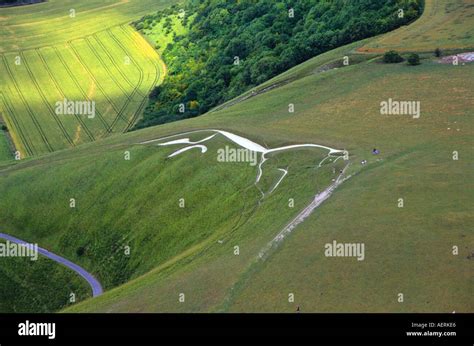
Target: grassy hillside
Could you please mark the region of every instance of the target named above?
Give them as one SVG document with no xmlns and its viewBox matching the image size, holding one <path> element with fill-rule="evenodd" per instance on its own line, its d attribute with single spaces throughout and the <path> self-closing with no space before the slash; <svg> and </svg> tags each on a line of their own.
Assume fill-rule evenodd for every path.
<svg viewBox="0 0 474 346">
<path fill-rule="evenodd" d="M 474 72 L 471 64 L 458 68 L 428 60 L 414 70 L 404 65 L 384 65 L 374 61 L 342 69 L 309 76 L 235 106 L 186 123 L 186 127 L 224 127 L 249 134 L 254 138 L 269 138 L 267 144 L 316 141 L 348 149 L 352 155 L 352 171 L 357 174 L 344 184 L 327 203 L 322 205 L 265 263 L 255 260 L 259 251 L 281 228 L 275 221 L 267 228 L 252 224 L 252 231 L 234 239 L 247 251 L 236 260 L 230 250 L 220 252 L 202 251 L 168 270 L 160 268 L 97 299 L 79 305 L 71 311 L 294 311 L 297 305 L 287 303 L 288 293 L 293 292 L 304 311 L 470 311 L 469 278 L 470 255 L 474 241 L 469 229 L 473 221 L 469 206 L 473 198 L 471 180 L 469 148 L 472 144 L 472 124 L 468 117 L 473 102 L 468 95 L 469 86 L 459 89 Z M 424 110 L 420 119 L 380 116 L 379 102 L 391 96 L 403 99 L 421 99 Z M 364 242 L 367 248 L 366 261 L 359 262 L 348 259 L 327 259 L 324 255 L 324 244 L 335 239 L 341 242 Z M 155 132 L 174 132 L 184 124 L 141 131 L 140 136 L 145 138 Z M 177 293 L 184 290 L 193 296 L 187 304 L 178 304 Z M 297 114 L 288 114 L 285 108 L 290 99 L 298 109 Z M 373 147 L 381 149 L 381 162 L 370 155 Z M 399 292 L 406 294 L 406 304 L 399 304 L 396 299 Z M 452 150 L 458 150 L 464 159 L 452 161 Z M 292 183 L 292 190 L 301 185 L 304 180 L 296 178 Z M 460 254 L 454 257 L 451 252 L 454 245 L 459 246 Z M 397 207 L 398 198 L 404 198 L 405 208 Z M 359 163 L 363 159 L 369 159 L 369 165 L 363 168 Z M 290 190 L 286 196 L 299 196 L 296 191 Z M 436 277 L 437 284 L 433 285 L 432 277 Z M 209 282 L 215 283 L 210 291 Z"/>
<path fill-rule="evenodd" d="M 3 313 L 40 312 L 48 312 L 57 310 L 84 299 L 91 296 L 87 283 L 74 273 L 52 261 L 39 256 L 37 261 L 32 261 L 28 258 L 6 257 L 1 259 L 0 274 L 2 278 L 0 281 L 0 295 L 2 298 L 0 302 L 0 311 Z M 36 282 L 33 287 L 30 282 Z"/>
<path fill-rule="evenodd" d="M 151 1 L 115 2 L 92 1 L 66 2 L 49 1 L 41 4 L 0 9 L 0 20 L 2 24 L 0 51 L 0 110 L 13 138 L 16 147 L 24 157 L 37 155 L 74 146 L 119 132 L 124 132 L 134 125 L 141 114 L 147 95 L 152 87 L 162 82 L 165 72 L 164 66 L 158 55 L 148 43 L 126 23 L 150 9 Z M 83 114 L 56 114 L 56 103 L 65 99 L 72 101 L 86 101 L 95 102 L 95 117 L 91 118 Z M 174 2 L 162 1 L 153 5 L 156 9 Z M 71 6 L 76 10 L 76 17 L 71 18 L 67 15 Z M 32 8 L 37 9 L 33 16 Z"/>
<path fill-rule="evenodd" d="M 228 249 L 235 234 L 248 234 L 257 226 L 246 223 L 249 218 L 258 220 L 262 229 L 271 229 L 272 225 L 284 225 L 286 221 L 307 203 L 315 186 L 322 188 L 329 183 L 330 164 L 317 170 L 312 166 L 327 154 L 323 151 L 313 149 L 301 156 L 279 157 L 277 162 L 265 164 L 265 175 L 258 187 L 254 186 L 256 168 L 244 163 L 221 163 L 216 160 L 216 149 L 232 145 L 221 138 L 213 141 L 205 155 L 197 151 L 173 158 L 166 158 L 173 150 L 153 145 L 124 145 L 96 148 L 85 157 L 69 159 L 61 154 L 59 160 L 47 161 L 35 160 L 3 170 L 0 174 L 2 200 L 0 222 L 4 231 L 55 250 L 67 258 L 79 263 L 95 274 L 105 288 L 111 288 L 147 272 L 156 267 L 164 267 L 209 248 L 214 249 L 218 240 L 225 240 L 224 248 Z M 305 177 L 305 183 L 296 189 L 286 184 L 284 195 L 269 196 L 264 208 L 257 208 L 262 199 L 258 188 L 266 192 L 271 190 L 278 178 L 274 173 L 277 167 L 293 167 L 290 180 Z M 297 192 L 294 208 L 284 208 L 285 198 Z M 124 151 L 131 151 L 131 161 L 124 160 Z M 76 198 L 76 208 L 70 208 L 69 198 Z M 36 215 L 47 215 L 48 218 L 37 219 Z M 51 190 L 51 184 L 63 187 Z M 124 249 L 129 246 L 131 250 L 129 256 Z M 23 169 L 31 163 L 36 166 Z"/>
<path fill-rule="evenodd" d="M 256 260 L 258 252 L 279 229 L 276 224 L 269 230 L 254 225 L 253 232 L 236 236 L 235 241 L 248 251 L 237 258 L 230 250 L 202 251 L 179 264 L 169 263 L 169 269 L 161 267 L 96 299 L 76 306 L 68 311 L 295 311 L 297 304 L 304 311 L 429 311 L 433 312 L 472 311 L 473 305 L 469 290 L 472 280 L 469 275 L 474 238 L 470 229 L 474 221 L 470 208 L 473 198 L 470 148 L 472 144 L 472 121 L 467 117 L 474 104 L 469 96 L 474 69 L 472 65 L 459 66 L 443 65 L 427 55 L 419 67 L 409 67 L 404 64 L 386 65 L 366 57 L 359 64 L 323 72 L 329 64 L 351 54 L 370 40 L 324 54 L 301 65 L 277 78 L 287 84 L 201 118 L 141 131 L 125 138 L 149 138 L 156 134 L 201 127 L 222 127 L 246 134 L 271 146 L 284 143 L 316 141 L 348 149 L 352 155 L 352 173 L 357 174 L 346 182 L 265 261 Z M 423 112 L 419 119 L 402 116 L 380 116 L 380 102 L 391 97 L 403 100 L 420 100 Z M 344 242 L 363 242 L 366 246 L 366 260 L 359 262 L 352 258 L 328 258 L 324 256 L 324 244 L 333 240 Z M 178 292 L 187 292 L 189 297 L 186 303 L 178 303 Z M 286 107 L 290 101 L 295 104 L 297 114 L 289 114 Z M 382 151 L 378 162 L 371 154 L 373 146 Z M 288 293 L 295 293 L 295 303 L 288 303 Z M 455 149 L 463 158 L 456 161 L 452 158 Z M 398 198 L 404 198 L 405 208 L 398 208 Z M 399 292 L 405 295 L 404 304 L 397 301 Z M 454 245 L 459 246 L 459 255 L 451 254 Z M 360 166 L 361 159 L 369 159 L 369 166 Z M 304 181 L 299 178 L 292 187 L 297 187 Z"/>
<path fill-rule="evenodd" d="M 299 305 L 302 311 L 464 312 L 473 310 L 471 264 L 474 245 L 472 207 L 472 118 L 474 65 L 442 65 L 430 54 L 423 55 L 422 64 L 415 67 L 404 64 L 383 64 L 378 54 L 358 54 L 357 49 L 373 42 L 369 39 L 318 56 L 255 88 L 255 93 L 201 117 L 110 137 L 106 139 L 14 164 L 0 163 L 0 223 L 4 231 L 48 247 L 83 266 L 98 276 L 108 291 L 100 297 L 87 300 L 65 310 L 69 312 L 170 312 L 246 311 L 293 312 Z M 254 184 L 256 168 L 245 164 L 216 162 L 216 149 L 232 144 L 220 137 L 210 142 L 206 154 L 194 149 L 172 158 L 166 157 L 179 147 L 161 147 L 136 143 L 190 130 L 211 128 L 224 129 L 244 136 L 267 147 L 306 143 L 317 143 L 350 151 L 349 179 L 324 203 L 277 247 L 269 250 L 263 260 L 258 256 L 279 232 L 329 184 L 342 167 L 342 160 L 317 168 L 325 152 L 305 149 L 276 155 L 264 165 L 265 177 L 258 187 L 268 192 L 279 177 L 277 169 L 288 169 L 289 173 L 276 190 L 262 199 Z M 365 243 L 365 261 L 352 258 L 326 258 L 323 245 L 333 241 Z M 380 115 L 380 103 L 389 99 L 420 101 L 420 119 L 404 115 Z M 131 245 L 131 256 L 123 256 L 123 245 Z M 69 198 L 77 198 L 77 208 L 69 208 Z M 124 151 L 131 151 L 131 161 L 124 160 Z M 349 67 L 340 63 L 345 55 L 349 57 Z M 179 200 L 184 195 L 186 208 L 179 208 Z M 288 112 L 289 103 L 295 104 L 295 113 Z M 295 303 L 288 302 L 289 293 L 295 294 Z M 459 255 L 452 255 L 453 246 L 459 246 Z M 404 294 L 404 303 L 397 302 L 399 292 Z M 373 147 L 380 150 L 378 157 L 371 154 Z M 194 140 L 203 139 L 203 134 L 190 136 Z M 185 302 L 178 301 L 180 292 L 185 294 Z M 458 151 L 459 159 L 453 161 L 453 151 Z M 398 208 L 399 198 L 403 198 L 404 208 Z M 78 247 L 87 249 L 79 256 Z"/>
</svg>

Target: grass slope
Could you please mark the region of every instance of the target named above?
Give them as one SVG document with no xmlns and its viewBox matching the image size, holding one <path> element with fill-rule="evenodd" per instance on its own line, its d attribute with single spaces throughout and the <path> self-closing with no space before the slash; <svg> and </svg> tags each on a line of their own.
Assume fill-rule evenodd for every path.
<svg viewBox="0 0 474 346">
<path fill-rule="evenodd" d="M 0 302 L 0 311 L 4 313 L 41 312 L 48 312 L 57 310 L 71 304 L 75 301 L 79 301 L 91 296 L 91 290 L 87 283 L 74 272 L 48 259 L 39 256 L 37 261 L 32 261 L 28 258 L 6 257 L 1 259 L 0 274 L 2 278 L 0 281 L 0 295 L 2 299 Z M 30 282 L 36 282 L 33 287 Z"/>
<path fill-rule="evenodd" d="M 472 199 L 472 173 L 468 167 L 473 163 L 468 151 L 472 143 L 472 123 L 468 117 L 472 104 L 468 91 L 470 87 L 462 87 L 474 72 L 472 64 L 457 68 L 426 60 L 422 66 L 411 69 L 405 65 L 385 65 L 372 61 L 343 69 L 312 75 L 222 111 L 179 125 L 186 128 L 202 126 L 222 127 L 251 134 L 252 138 L 271 138 L 270 144 L 316 141 L 335 146 L 343 146 L 352 153 L 352 173 L 358 173 L 346 183 L 270 257 L 267 263 L 255 263 L 258 252 L 281 227 L 276 220 L 268 225 L 256 224 L 234 241 L 248 251 L 237 260 L 229 248 L 222 254 L 203 251 L 167 270 L 160 268 L 97 299 L 76 306 L 67 311 L 294 311 L 298 303 L 306 311 L 472 311 L 468 287 L 473 281 L 468 277 L 474 240 L 469 230 L 474 220 L 469 209 Z M 385 117 L 379 114 L 379 103 L 390 97 L 407 100 L 421 98 L 423 110 L 421 118 L 417 120 L 402 116 Z M 341 242 L 362 242 L 366 244 L 366 261 L 358 262 L 353 259 L 327 259 L 324 255 L 324 244 L 335 239 Z M 285 182 L 292 185 L 284 198 L 301 196 L 294 189 L 302 185 L 303 178 Z M 190 292 L 192 298 L 185 304 L 178 303 L 177 294 L 182 291 Z M 176 131 L 178 125 L 141 131 L 140 136 L 157 131 Z M 383 161 L 377 162 L 369 153 L 374 146 L 381 149 Z M 288 114 L 286 107 L 290 100 L 296 104 L 297 114 Z M 298 297 L 296 304 L 289 304 L 287 299 L 290 291 Z M 399 292 L 406 294 L 406 304 L 399 304 L 396 299 Z M 458 161 L 451 160 L 453 150 L 458 150 L 463 158 Z M 363 159 L 369 159 L 369 166 L 365 169 L 357 163 Z M 451 252 L 454 245 L 459 246 L 460 254 L 454 257 Z M 397 208 L 398 198 L 404 198 L 405 208 Z"/>
<path fill-rule="evenodd" d="M 400 28 L 377 39 L 370 41 L 370 43 L 360 48 L 361 52 L 381 52 L 392 49 L 404 51 L 433 51 L 437 48 L 445 50 L 459 50 L 474 49 L 474 27 L 472 24 L 472 18 L 474 15 L 474 4 L 469 0 L 461 0 L 457 1 L 451 0 L 425 0 L 425 8 L 424 15 L 413 24 Z"/>
<path fill-rule="evenodd" d="M 353 156 L 352 172 L 355 176 L 341 186 L 334 196 L 301 225 L 266 262 L 256 261 L 255 256 L 268 239 L 264 235 L 276 234 L 278 227 L 268 230 L 260 225 L 253 225 L 258 233 L 243 234 L 233 242 L 247 249 L 245 256 L 234 257 L 230 248 L 220 252 L 204 251 L 165 268 L 161 267 L 96 299 L 80 304 L 66 311 L 293 311 L 299 304 L 303 311 L 428 311 L 433 312 L 472 311 L 473 305 L 469 290 L 472 280 L 469 275 L 474 238 L 470 229 L 474 221 L 470 209 L 473 198 L 470 148 L 472 144 L 472 122 L 468 117 L 473 105 L 470 93 L 474 65 L 457 66 L 443 65 L 432 59 L 424 59 L 422 65 L 414 68 L 402 64 L 385 65 L 369 57 L 360 63 L 348 67 L 322 72 L 331 63 L 351 54 L 356 49 L 371 42 L 368 40 L 321 55 L 276 78 L 288 84 L 198 119 L 145 130 L 127 137 L 138 136 L 146 138 L 158 132 L 173 132 L 182 129 L 205 127 L 221 127 L 243 132 L 270 145 L 314 141 L 348 149 Z M 367 258 L 362 263 L 350 258 L 325 258 L 324 244 L 336 239 L 340 242 L 365 242 Z M 390 97 L 402 100 L 420 100 L 422 107 L 421 119 L 415 119 L 405 116 L 380 116 L 380 102 Z M 373 147 L 380 148 L 382 161 L 375 161 L 370 152 Z M 178 292 L 187 292 L 190 298 L 184 303 L 178 303 Z M 295 104 L 297 114 L 289 114 L 286 107 L 291 102 Z M 405 294 L 405 303 L 397 303 L 398 292 Z M 296 303 L 288 303 L 288 293 L 295 293 Z M 451 159 L 455 149 L 463 158 L 457 161 Z M 398 198 L 404 198 L 405 208 L 397 208 Z M 370 164 L 364 168 L 357 163 L 367 158 Z M 459 246 L 459 255 L 451 254 L 454 245 Z M 297 187 L 304 181 L 300 178 L 292 187 Z M 430 43 L 436 46 L 436 36 Z"/>
</svg>

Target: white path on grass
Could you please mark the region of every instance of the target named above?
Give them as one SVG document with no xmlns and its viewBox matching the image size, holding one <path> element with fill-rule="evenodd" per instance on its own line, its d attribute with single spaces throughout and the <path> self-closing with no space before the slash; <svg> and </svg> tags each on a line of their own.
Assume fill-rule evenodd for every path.
<svg viewBox="0 0 474 346">
<path fill-rule="evenodd" d="M 271 193 L 275 190 L 285 177 L 288 173 L 289 172 L 285 169 L 283 169 L 279 168 L 280 171 L 283 172 L 282 176 L 280 178 L 271 190 L 270 193 Z"/>
<path fill-rule="evenodd" d="M 326 200 L 330 197 L 336 188 L 345 181 L 351 177 L 351 176 L 344 177 L 345 172 L 349 165 L 348 163 L 342 171 L 336 180 L 328 187 L 322 192 L 317 194 L 312 202 L 304 209 L 288 224 L 259 252 L 258 258 L 263 260 L 267 257 L 271 250 L 277 247 L 296 227 L 298 225 L 304 221 L 310 214 Z"/>
<path fill-rule="evenodd" d="M 156 143 L 160 146 L 164 146 L 180 144 L 192 144 L 192 146 L 186 147 L 178 150 L 169 155 L 168 157 L 173 157 L 193 148 L 200 148 L 202 153 L 207 152 L 207 147 L 198 143 L 203 143 L 213 138 L 218 134 L 222 135 L 243 148 L 256 152 L 260 152 L 262 155 L 258 167 L 258 171 L 255 184 L 259 182 L 263 174 L 263 170 L 262 166 L 267 159 L 266 154 L 285 151 L 294 149 L 307 148 L 316 148 L 328 150 L 328 155 L 320 162 L 318 166 L 321 167 L 322 163 L 330 157 L 336 157 L 334 154 L 340 154 L 345 153 L 345 150 L 341 150 L 318 144 L 299 144 L 267 149 L 259 144 L 239 135 L 234 134 L 227 131 L 212 129 L 205 129 L 186 132 L 159 138 L 139 143 L 140 144 L 149 144 Z M 178 139 L 165 142 L 160 142 L 177 137 L 203 132 L 215 132 L 214 134 L 201 140 L 193 142 L 188 138 L 185 137 Z M 288 171 L 280 169 L 285 172 L 270 193 L 274 191 L 288 173 Z M 336 160 L 341 156 L 337 155 Z"/>
</svg>

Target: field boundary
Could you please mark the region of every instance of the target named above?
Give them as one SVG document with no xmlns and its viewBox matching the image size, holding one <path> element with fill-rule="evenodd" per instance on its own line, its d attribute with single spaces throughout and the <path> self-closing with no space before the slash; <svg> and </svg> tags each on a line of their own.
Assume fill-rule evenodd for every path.
<svg viewBox="0 0 474 346">
<path fill-rule="evenodd" d="M 149 92 L 156 86 L 159 79 L 165 77 L 166 73 L 166 66 L 161 58 L 157 52 L 150 46 L 149 42 L 143 39 L 148 46 L 155 52 L 160 62 L 161 63 L 156 63 L 154 60 L 147 56 L 147 60 L 155 67 L 155 74 L 154 79 L 149 90 Z M 137 111 L 134 116 L 134 117 L 130 123 L 130 125 L 127 129 L 127 131 L 137 122 L 138 117 L 146 103 L 147 98 L 145 98 Z M 127 33 L 126 28 L 130 28 L 129 24 L 126 27 L 122 25 L 120 28 L 126 35 Z M 133 39 L 132 42 L 139 51 L 141 49 Z"/>
<path fill-rule="evenodd" d="M 13 110 L 7 102 L 7 98 L 4 96 L 3 92 L 0 92 L 2 99 L 2 103 L 6 109 L 8 116 L 5 116 L 4 119 L 7 125 L 10 129 L 10 132 L 14 127 L 20 138 L 18 138 L 19 143 L 15 144 L 15 140 L 13 135 L 11 134 L 14 144 L 16 148 L 21 150 L 21 145 L 24 147 L 27 155 L 34 155 L 34 151 L 31 144 L 30 144 L 28 139 L 25 135 L 22 128 L 19 124 L 18 120 L 15 116 Z M 10 119 L 14 123 L 12 124 L 9 123 Z"/>
<path fill-rule="evenodd" d="M 111 31 L 110 27 L 109 29 L 106 30 L 107 34 L 113 39 L 124 53 L 128 56 L 129 56 L 132 63 L 138 70 L 139 72 L 139 80 L 136 87 L 137 88 L 142 85 L 144 74 L 143 70 L 140 67 L 135 61 L 135 59 L 131 57 L 129 53 L 123 45 Z M 147 99 L 147 97 L 144 97 L 144 99 L 128 123 L 129 124 L 124 130 L 124 132 L 126 132 L 132 127 L 136 120 L 136 118 L 139 116 L 136 114 L 140 114 Z"/>
</svg>

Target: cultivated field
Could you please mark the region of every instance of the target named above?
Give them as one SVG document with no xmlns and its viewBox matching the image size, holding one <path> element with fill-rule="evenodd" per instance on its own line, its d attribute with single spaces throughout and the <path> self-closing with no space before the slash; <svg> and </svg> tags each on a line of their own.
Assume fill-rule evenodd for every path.
<svg viewBox="0 0 474 346">
<path fill-rule="evenodd" d="M 128 23 L 151 11 L 167 7 L 179 1 L 173 0 L 131 0 L 127 1 L 121 0 L 49 0 L 40 4 L 0 9 L 0 53 L 50 46 L 91 35 L 102 30 L 119 25 Z M 73 9 L 75 17 L 70 17 Z"/>
<path fill-rule="evenodd" d="M 64 13 L 73 2 L 63 2 L 58 7 L 55 0 L 41 4 L 0 10 L 2 25 L 0 51 L 0 110 L 13 138 L 16 149 L 21 152 L 22 157 L 31 156 L 66 148 L 107 136 L 113 133 L 126 131 L 132 126 L 140 115 L 150 89 L 162 81 L 165 71 L 164 65 L 158 55 L 145 39 L 125 23 L 149 9 L 150 1 L 119 2 L 87 1 L 74 2 L 77 17 L 71 18 Z M 72 101 L 94 101 L 96 109 L 94 119 L 82 114 L 56 114 L 56 103 L 65 99 Z M 40 11 L 32 13 L 34 7 Z"/>
</svg>

